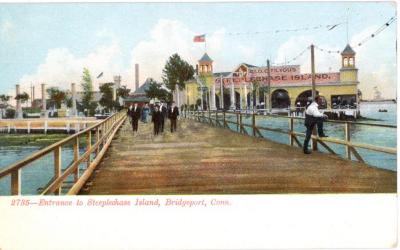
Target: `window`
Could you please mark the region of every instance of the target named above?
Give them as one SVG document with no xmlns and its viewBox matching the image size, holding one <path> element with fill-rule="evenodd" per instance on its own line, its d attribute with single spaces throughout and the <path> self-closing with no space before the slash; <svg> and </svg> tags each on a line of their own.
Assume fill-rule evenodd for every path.
<svg viewBox="0 0 400 250">
<path fill-rule="evenodd" d="M 348 66 L 348 59 L 349 58 L 345 57 L 343 59 L 343 66 L 346 67 Z"/>
<path fill-rule="evenodd" d="M 354 58 L 349 58 L 349 66 L 354 66 Z"/>
</svg>

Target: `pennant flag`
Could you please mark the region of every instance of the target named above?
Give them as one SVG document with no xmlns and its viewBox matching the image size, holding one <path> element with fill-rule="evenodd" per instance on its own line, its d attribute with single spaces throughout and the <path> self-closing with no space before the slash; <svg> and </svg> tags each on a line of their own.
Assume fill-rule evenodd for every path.
<svg viewBox="0 0 400 250">
<path fill-rule="evenodd" d="M 205 34 L 197 36 L 194 36 L 193 42 L 205 42 Z"/>
<path fill-rule="evenodd" d="M 103 76 L 103 72 L 102 72 L 96 77 L 99 78 Z"/>
</svg>

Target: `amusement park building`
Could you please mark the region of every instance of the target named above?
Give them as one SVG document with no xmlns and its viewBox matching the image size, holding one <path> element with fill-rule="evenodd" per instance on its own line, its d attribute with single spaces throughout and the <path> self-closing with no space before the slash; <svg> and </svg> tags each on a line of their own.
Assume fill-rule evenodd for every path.
<svg viewBox="0 0 400 250">
<path fill-rule="evenodd" d="M 267 67 L 260 67 L 244 63 L 241 64 L 231 72 L 221 72 L 217 73 L 213 72 L 213 60 L 205 53 L 196 66 L 197 73 L 194 79 L 187 82 L 184 90 L 175 93 L 174 98 L 179 105 L 185 104 L 190 105 L 199 103 L 199 100 L 203 100 L 203 106 L 207 102 L 211 109 L 220 108 L 222 103 L 221 96 L 222 91 L 224 95 L 223 102 L 225 109 L 247 109 L 264 103 L 267 98 L 267 80 L 268 72 Z M 355 52 L 348 44 L 341 53 L 342 59 L 340 72 L 316 73 L 316 90 L 318 94 L 324 97 L 328 109 L 340 106 L 355 108 L 358 102 L 358 70 L 355 65 Z M 312 76 L 308 73 L 304 74 L 300 72 L 300 65 L 285 65 L 283 66 L 270 66 L 270 72 L 271 100 L 272 108 L 283 108 L 294 107 L 299 102 L 301 106 L 305 106 L 311 95 L 311 84 Z M 223 84 L 221 89 L 221 79 Z"/>
</svg>

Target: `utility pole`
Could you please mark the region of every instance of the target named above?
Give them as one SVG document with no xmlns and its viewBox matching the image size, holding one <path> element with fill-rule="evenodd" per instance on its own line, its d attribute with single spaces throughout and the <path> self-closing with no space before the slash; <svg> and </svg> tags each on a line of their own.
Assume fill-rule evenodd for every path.
<svg viewBox="0 0 400 250">
<path fill-rule="evenodd" d="M 271 113 L 272 110 L 271 93 L 270 72 L 270 62 L 268 58 L 267 63 L 267 76 L 268 92 L 268 111 Z"/>
<path fill-rule="evenodd" d="M 315 45 L 311 44 L 311 64 L 312 82 L 312 100 L 311 102 L 315 100 L 316 94 L 315 77 L 315 68 L 314 51 L 314 46 Z M 312 139 L 312 148 L 314 151 L 318 150 L 317 141 L 318 140 Z M 312 133 L 315 137 L 317 135 L 316 126 L 314 126 Z"/>
<path fill-rule="evenodd" d="M 311 66 L 312 82 L 312 101 L 316 100 L 315 99 L 316 94 L 315 77 L 315 68 L 314 51 L 314 46 L 315 45 L 311 44 Z"/>
</svg>

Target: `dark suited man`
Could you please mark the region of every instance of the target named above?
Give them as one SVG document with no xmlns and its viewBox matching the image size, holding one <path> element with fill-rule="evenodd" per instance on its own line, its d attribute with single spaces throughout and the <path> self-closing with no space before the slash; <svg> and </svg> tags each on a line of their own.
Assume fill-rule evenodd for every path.
<svg viewBox="0 0 400 250">
<path fill-rule="evenodd" d="M 161 126 L 162 114 L 160 111 L 158 106 L 155 106 L 152 115 L 152 121 L 154 125 L 154 135 L 158 135 L 160 131 Z"/>
<path fill-rule="evenodd" d="M 131 110 L 130 108 L 130 115 L 132 119 L 132 126 L 133 132 L 137 132 L 138 128 L 138 120 L 139 120 L 141 115 L 141 111 L 136 102 L 132 108 Z"/>
<path fill-rule="evenodd" d="M 162 104 L 161 102 L 160 111 L 162 115 L 161 117 L 160 130 L 162 134 L 164 132 L 164 128 L 165 120 L 167 117 L 167 115 L 168 111 L 166 106 L 163 102 Z"/>
<path fill-rule="evenodd" d="M 315 125 L 317 125 L 317 128 L 319 137 L 329 137 L 323 133 L 323 121 L 328 117 L 322 113 L 318 110 L 318 106 L 322 104 L 322 99 L 320 96 L 316 96 L 314 102 L 311 103 L 307 108 L 305 112 L 305 125 L 307 129 L 305 138 L 303 146 L 303 151 L 305 154 L 309 154 L 312 152 L 308 150 L 308 145 Z"/>
<path fill-rule="evenodd" d="M 171 123 L 171 132 L 172 134 L 175 130 L 176 132 L 177 122 L 177 118 L 179 115 L 179 110 L 177 106 L 176 107 L 175 102 L 172 102 L 172 104 L 168 111 L 168 115 Z"/>
</svg>

